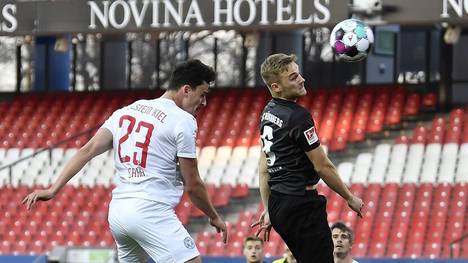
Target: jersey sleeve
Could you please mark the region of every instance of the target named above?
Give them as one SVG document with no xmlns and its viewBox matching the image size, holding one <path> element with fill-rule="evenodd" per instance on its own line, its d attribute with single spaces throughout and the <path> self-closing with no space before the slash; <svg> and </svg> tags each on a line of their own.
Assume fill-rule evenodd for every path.
<svg viewBox="0 0 468 263">
<path fill-rule="evenodd" d="M 320 145 L 320 142 L 316 130 L 314 122 L 310 113 L 306 110 L 301 108 L 293 113 L 291 117 L 291 124 L 290 136 L 295 143 L 302 149 L 307 152 L 316 148 Z"/>
<path fill-rule="evenodd" d="M 100 128 L 104 128 L 108 129 L 113 135 L 115 133 L 117 126 L 116 128 L 117 123 L 116 120 L 120 110 L 116 110 L 118 111 L 113 112 L 113 114 L 107 118 L 103 124 Z"/>
<path fill-rule="evenodd" d="M 177 147 L 177 156 L 187 158 L 196 158 L 196 139 L 197 129 L 196 120 L 186 120 L 180 121 L 176 127 L 175 132 L 176 141 Z"/>
</svg>

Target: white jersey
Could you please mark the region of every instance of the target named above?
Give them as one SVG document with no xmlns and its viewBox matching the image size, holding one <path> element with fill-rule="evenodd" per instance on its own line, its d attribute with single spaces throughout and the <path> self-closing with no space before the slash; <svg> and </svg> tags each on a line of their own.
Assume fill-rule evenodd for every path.
<svg viewBox="0 0 468 263">
<path fill-rule="evenodd" d="M 113 136 L 114 157 L 117 173 L 116 188 L 112 191 L 113 198 L 126 198 L 131 197 L 145 199 L 165 203 L 173 207 L 177 205 L 183 192 L 183 182 L 177 164 L 177 157 L 196 158 L 196 148 L 195 144 L 197 129 L 196 120 L 192 115 L 178 107 L 173 100 L 162 98 L 151 100 L 139 100 L 114 112 L 105 122 L 102 126 L 112 132 Z"/>
</svg>

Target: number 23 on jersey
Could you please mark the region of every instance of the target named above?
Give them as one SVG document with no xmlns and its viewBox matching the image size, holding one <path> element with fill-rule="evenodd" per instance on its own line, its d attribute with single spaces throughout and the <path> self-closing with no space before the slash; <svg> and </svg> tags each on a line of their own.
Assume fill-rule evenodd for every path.
<svg viewBox="0 0 468 263">
<path fill-rule="evenodd" d="M 137 121 L 135 117 L 128 115 L 123 115 L 119 120 L 119 128 L 123 128 L 126 123 L 127 127 L 126 133 L 119 139 L 118 150 L 118 154 L 120 162 L 123 163 L 133 162 L 134 165 L 138 165 L 142 167 L 142 168 L 146 168 L 147 162 L 148 149 L 154 128 L 153 124 L 143 121 Z M 128 153 L 135 148 L 133 147 L 127 147 L 123 150 L 122 144 L 129 138 L 132 133 L 143 133 L 144 137 L 145 138 L 143 142 L 136 142 L 134 146 L 137 148 L 141 149 L 140 153 L 142 159 L 138 160 L 138 152 Z"/>
</svg>

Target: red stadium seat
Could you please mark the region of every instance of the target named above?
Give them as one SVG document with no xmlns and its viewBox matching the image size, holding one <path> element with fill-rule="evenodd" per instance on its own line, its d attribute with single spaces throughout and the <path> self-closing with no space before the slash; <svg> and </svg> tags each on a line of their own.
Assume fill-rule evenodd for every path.
<svg viewBox="0 0 468 263">
<path fill-rule="evenodd" d="M 437 258 L 440 256 L 442 247 L 441 247 L 443 235 L 445 227 L 446 217 L 447 219 L 448 204 L 451 192 L 451 186 L 447 184 L 441 184 L 436 187 L 434 193 L 433 202 L 431 208 L 431 214 L 429 222 L 429 228 L 426 235 L 427 236 L 423 253 L 423 256 L 431 258 Z"/>
<path fill-rule="evenodd" d="M 247 184 L 237 184 L 233 190 L 232 195 L 230 195 L 234 198 L 244 198 L 248 196 L 249 194 L 249 188 Z"/>
<path fill-rule="evenodd" d="M 383 257 L 385 253 L 385 248 L 387 247 L 387 243 L 390 232 L 390 229 L 393 217 L 393 212 L 396 205 L 397 198 L 398 192 L 398 185 L 394 184 L 386 184 L 382 191 L 379 203 L 378 213 L 375 215 L 375 219 L 376 225 L 372 233 L 368 255 L 371 257 Z"/>
<path fill-rule="evenodd" d="M 232 191 L 232 187 L 229 185 L 221 185 L 217 190 L 215 194 L 216 198 L 213 201 L 213 205 L 216 207 L 225 207 L 228 205 L 231 195 Z"/>
<path fill-rule="evenodd" d="M 334 192 L 330 192 L 327 197 L 327 207 L 328 219 L 331 223 L 337 221 L 344 203 L 344 200 L 339 195 Z"/>
<path fill-rule="evenodd" d="M 264 255 L 267 257 L 277 256 L 278 254 L 278 242 L 274 241 L 264 242 Z"/>
<path fill-rule="evenodd" d="M 424 95 L 423 94 L 422 103 L 423 107 L 425 108 L 434 109 L 437 105 L 437 95 L 434 93 L 429 93 Z"/>
<path fill-rule="evenodd" d="M 231 240 L 228 245 L 226 252 L 228 254 L 225 256 L 233 257 L 240 256 L 242 255 L 243 245 L 243 241 L 235 241 Z"/>
<path fill-rule="evenodd" d="M 417 93 L 412 93 L 410 94 L 409 94 L 406 100 L 406 101 L 403 112 L 403 116 L 409 117 L 410 116 L 416 116 L 419 110 L 421 101 L 421 96 Z"/>
<path fill-rule="evenodd" d="M 410 223 L 411 227 L 408 233 L 409 233 L 408 238 L 406 242 L 406 249 L 403 256 L 413 258 L 422 256 L 423 248 L 424 244 L 423 243 L 425 237 L 426 229 L 428 222 L 430 209 L 430 205 L 432 200 L 433 186 L 432 184 L 421 184 L 417 190 L 416 199 L 414 203 L 415 205 Z"/>
<path fill-rule="evenodd" d="M 463 235 L 464 231 L 464 226 L 466 219 L 465 213 L 466 209 L 466 203 L 468 191 L 468 184 L 457 184 L 453 186 L 452 191 L 451 197 L 449 205 L 446 227 L 442 245 L 442 255 L 445 259 L 450 257 L 450 243 L 458 239 Z M 460 244 L 456 244 L 453 248 L 453 252 L 452 252 L 455 257 L 459 257 L 462 248 Z"/>
<path fill-rule="evenodd" d="M 225 246 L 222 241 L 218 241 L 214 243 L 208 248 L 208 250 L 207 255 L 212 256 L 224 256 L 225 254 Z"/>
<path fill-rule="evenodd" d="M 413 135 L 411 141 L 412 144 L 420 143 L 425 144 L 427 139 L 427 134 L 428 132 L 426 128 L 421 126 L 420 127 L 416 127 L 413 131 Z"/>
</svg>

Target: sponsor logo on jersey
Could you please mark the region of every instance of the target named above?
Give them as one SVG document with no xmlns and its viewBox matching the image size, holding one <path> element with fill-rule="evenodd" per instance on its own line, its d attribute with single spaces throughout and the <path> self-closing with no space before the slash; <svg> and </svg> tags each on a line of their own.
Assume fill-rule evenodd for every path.
<svg viewBox="0 0 468 263">
<path fill-rule="evenodd" d="M 190 237 L 186 237 L 184 240 L 184 244 L 186 248 L 191 249 L 193 249 L 195 246 L 193 239 Z"/>
<path fill-rule="evenodd" d="M 311 128 L 305 131 L 304 130 L 304 135 L 306 139 L 309 144 L 310 146 L 318 141 L 318 137 L 315 131 L 315 127 L 311 127 Z"/>
</svg>

